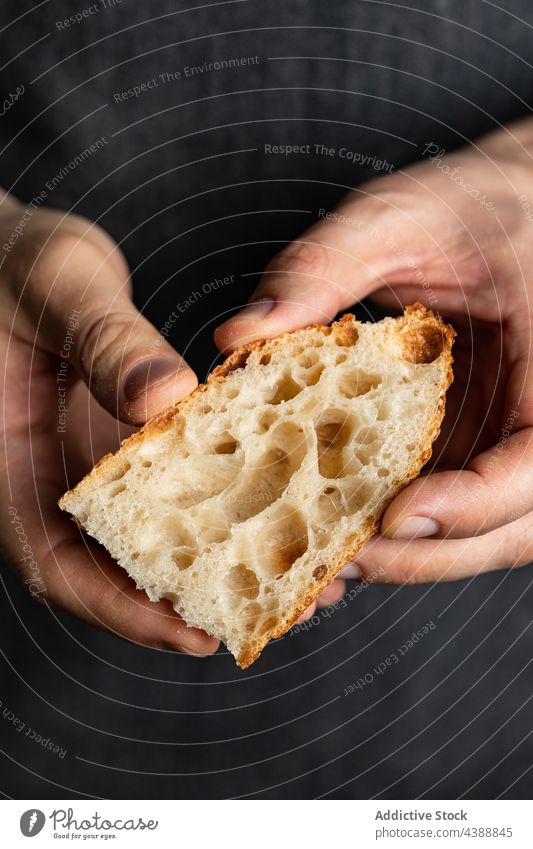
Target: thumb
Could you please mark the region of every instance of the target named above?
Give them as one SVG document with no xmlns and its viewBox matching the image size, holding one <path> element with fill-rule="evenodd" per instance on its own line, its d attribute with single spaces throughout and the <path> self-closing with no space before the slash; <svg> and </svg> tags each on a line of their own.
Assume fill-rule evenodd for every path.
<svg viewBox="0 0 533 849">
<path fill-rule="evenodd" d="M 139 425 L 165 408 L 174 404 L 193 390 L 197 384 L 196 376 L 183 359 L 134 306 L 129 295 L 129 277 L 126 269 L 111 261 L 93 244 L 72 235 L 61 241 L 59 264 L 57 259 L 44 277 L 48 290 L 40 328 L 41 340 L 48 351 L 60 359 L 61 365 L 58 375 L 70 378 L 68 371 L 71 365 L 85 382 L 99 403 L 114 416 L 128 423 Z"/>
<path fill-rule="evenodd" d="M 268 265 L 250 303 L 239 313 L 220 326 L 215 333 L 215 340 L 219 348 L 226 352 L 257 338 L 266 338 L 315 323 L 326 324 L 339 312 L 385 284 L 385 276 L 398 266 L 398 258 L 371 239 L 367 223 L 367 213 L 356 216 L 322 211 L 324 218 L 276 255 Z M 355 203 L 356 209 L 366 210 L 366 202 L 362 200 Z"/>
</svg>

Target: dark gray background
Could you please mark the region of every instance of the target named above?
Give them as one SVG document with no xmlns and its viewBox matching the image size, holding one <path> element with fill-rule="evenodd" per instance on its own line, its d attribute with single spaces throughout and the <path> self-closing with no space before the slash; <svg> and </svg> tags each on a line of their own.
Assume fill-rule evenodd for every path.
<svg viewBox="0 0 533 849">
<path fill-rule="evenodd" d="M 201 3 L 126 0 L 62 31 L 55 23 L 83 8 L 83 2 L 4 0 L 0 13 L 0 85 L 4 97 L 23 82 L 27 92 L 0 121 L 0 183 L 27 201 L 74 156 L 103 134 L 109 142 L 49 195 L 49 203 L 97 219 L 121 244 L 133 270 L 137 303 L 159 327 L 180 300 L 212 278 L 235 274 L 236 284 L 202 299 L 175 324 L 172 340 L 203 377 L 217 355 L 210 335 L 220 315 L 245 301 L 267 259 L 353 186 L 377 173 L 334 157 L 264 155 L 263 144 L 318 143 L 349 148 L 402 166 L 419 158 L 428 141 L 450 150 L 530 110 L 533 87 L 533 8 L 528 0 L 500 3 L 429 0 L 414 2 L 259 0 L 200 9 Z M 0 698 L 25 724 L 69 751 L 63 760 L 26 737 L 0 716 L 1 791 L 16 798 L 83 796 L 142 798 L 256 796 L 260 798 L 359 797 L 528 797 L 531 784 L 531 568 L 446 585 L 398 588 L 373 586 L 304 635 L 289 636 L 270 645 L 253 668 L 243 674 L 223 651 L 208 661 L 138 648 L 32 603 L 6 568 L 2 573 Z M 161 85 L 137 98 L 116 104 L 112 94 L 184 66 L 256 54 L 260 63 Z M 438 626 L 396 665 L 356 694 L 344 698 L 344 688 L 374 668 L 431 619 Z"/>
</svg>

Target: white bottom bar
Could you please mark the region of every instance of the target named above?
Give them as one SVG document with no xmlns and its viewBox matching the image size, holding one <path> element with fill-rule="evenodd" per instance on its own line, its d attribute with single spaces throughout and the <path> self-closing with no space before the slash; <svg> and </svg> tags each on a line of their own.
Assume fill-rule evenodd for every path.
<svg viewBox="0 0 533 849">
<path fill-rule="evenodd" d="M 341 800 L 323 801 L 176 801 L 172 800 L 62 801 L 3 801 L 0 808 L 1 844 L 7 848 L 32 845 L 36 847 L 84 845 L 136 847 L 197 847 L 201 849 L 269 849 L 311 842 L 314 846 L 365 849 L 372 845 L 382 848 L 407 846 L 411 849 L 434 849 L 450 847 L 507 847 L 514 849 L 531 849 L 533 842 L 529 820 L 531 804 L 527 801 L 422 802 Z M 36 844 L 27 843 L 33 836 Z"/>
</svg>

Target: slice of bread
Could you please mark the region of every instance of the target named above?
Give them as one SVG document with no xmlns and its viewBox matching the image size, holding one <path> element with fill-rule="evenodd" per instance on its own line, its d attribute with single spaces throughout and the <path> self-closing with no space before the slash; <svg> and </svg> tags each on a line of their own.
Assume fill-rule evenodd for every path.
<svg viewBox="0 0 533 849">
<path fill-rule="evenodd" d="M 58 504 L 101 543 L 153 601 L 166 597 L 187 623 L 223 640 L 243 669 L 254 661 L 271 638 L 284 634 L 342 567 L 374 533 L 389 502 L 414 477 L 429 458 L 444 412 L 446 391 L 452 379 L 451 352 L 455 331 L 419 304 L 408 307 L 401 318 L 361 324 L 348 314 L 330 327 L 314 326 L 248 345 L 236 351 L 184 401 L 155 418 L 123 443 L 119 451 L 102 459 L 77 487 L 64 495 Z"/>
</svg>

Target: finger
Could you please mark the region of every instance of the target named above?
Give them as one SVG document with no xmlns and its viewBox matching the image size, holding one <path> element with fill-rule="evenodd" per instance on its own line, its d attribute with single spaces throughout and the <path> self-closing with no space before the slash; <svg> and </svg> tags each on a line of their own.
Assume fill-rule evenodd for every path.
<svg viewBox="0 0 533 849">
<path fill-rule="evenodd" d="M 382 534 L 392 539 L 411 539 L 423 537 L 450 538 L 465 538 L 481 534 L 501 526 L 533 510 L 533 489 L 530 484 L 533 474 L 533 427 L 528 427 L 529 421 L 523 401 L 510 396 L 517 406 L 508 406 L 496 445 L 474 458 L 464 471 L 448 471 L 420 478 L 400 493 L 385 512 L 381 527 Z M 519 427 L 523 428 L 513 433 Z"/>
<path fill-rule="evenodd" d="M 420 539 L 405 541 L 388 539 L 378 535 L 361 550 L 355 559 L 365 578 L 375 583 L 411 584 L 438 581 L 457 580 L 494 570 L 525 565 L 533 559 L 533 513 L 476 538 L 440 540 Z"/>
<path fill-rule="evenodd" d="M 92 243 L 73 235 L 61 237 L 48 251 L 38 265 L 37 282 L 31 282 L 25 303 L 33 316 L 38 315 L 45 303 L 39 328 L 40 339 L 45 348 L 62 362 L 66 376 L 72 367 L 79 374 L 102 406 L 116 417 L 131 424 L 142 424 L 149 418 L 187 395 L 198 384 L 195 375 L 182 358 L 138 311 L 130 299 L 127 272 L 120 274 L 116 264 Z"/>
<path fill-rule="evenodd" d="M 317 607 L 322 608 L 327 607 L 339 601 L 345 593 L 346 589 L 345 581 L 341 579 L 337 579 L 324 589 L 317 599 Z"/>
<path fill-rule="evenodd" d="M 68 424 L 61 436 L 63 445 L 67 477 L 70 481 L 78 481 L 91 470 L 97 460 L 109 453 L 117 451 L 122 441 L 137 431 L 136 427 L 122 423 L 112 416 L 99 404 L 83 382 L 79 381 L 70 389 L 69 400 Z"/>
<path fill-rule="evenodd" d="M 383 286 L 385 277 L 399 262 L 390 249 L 375 241 L 363 225 L 370 215 L 368 203 L 363 200 L 359 204 L 360 218 L 323 220 L 281 251 L 269 264 L 249 305 L 234 317 L 222 324 L 215 332 L 215 340 L 220 349 L 226 352 L 253 339 L 269 337 L 314 323 L 326 324 L 340 311 L 369 294 L 373 289 Z M 372 205 L 372 215 L 377 211 Z"/>
<path fill-rule="evenodd" d="M 114 563 L 110 557 L 97 546 L 89 545 L 86 549 L 78 540 L 70 539 L 49 553 L 42 562 L 46 599 L 96 626 L 140 645 L 156 648 L 176 650 L 197 656 L 206 656 L 216 652 L 220 642 L 197 628 L 188 628 L 183 619 L 175 613 L 169 601 L 151 602 L 143 591 L 137 589 L 127 574 Z"/>
<path fill-rule="evenodd" d="M 315 612 L 316 608 L 316 603 L 314 602 L 304 610 L 296 621 L 295 624 L 303 622 L 311 618 Z"/>
<path fill-rule="evenodd" d="M 524 329 L 517 328 L 515 333 L 510 331 L 510 342 L 518 348 L 508 379 L 504 404 L 505 414 L 502 420 L 498 441 L 493 447 L 474 458 L 464 471 L 452 471 L 429 475 L 419 479 L 402 491 L 389 507 L 382 520 L 381 532 L 390 539 L 411 539 L 423 537 L 450 538 L 466 538 L 487 532 L 517 519 L 533 510 L 533 491 L 531 484 L 533 469 L 533 388 L 527 343 L 525 354 L 520 350 L 520 343 L 530 338 Z"/>
</svg>

